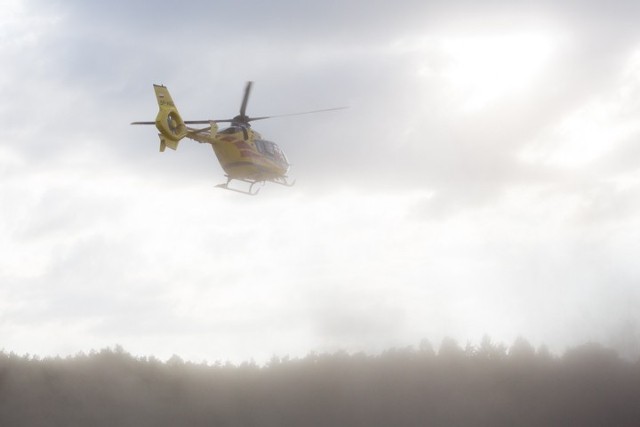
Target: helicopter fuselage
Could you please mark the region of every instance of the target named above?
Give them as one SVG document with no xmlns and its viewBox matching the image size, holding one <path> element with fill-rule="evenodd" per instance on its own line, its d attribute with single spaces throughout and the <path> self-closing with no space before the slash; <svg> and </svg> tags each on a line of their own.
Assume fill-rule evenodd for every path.
<svg viewBox="0 0 640 427">
<path fill-rule="evenodd" d="M 260 134 L 247 127 L 231 127 L 217 132 L 217 126 L 213 126 L 210 131 L 205 133 L 193 132 L 187 132 L 186 137 L 202 143 L 207 143 L 212 145 L 213 150 L 228 178 L 259 182 L 260 181 L 271 181 L 286 178 L 286 174 L 289 168 L 289 164 L 285 154 L 275 143 L 264 139 Z"/>
</svg>

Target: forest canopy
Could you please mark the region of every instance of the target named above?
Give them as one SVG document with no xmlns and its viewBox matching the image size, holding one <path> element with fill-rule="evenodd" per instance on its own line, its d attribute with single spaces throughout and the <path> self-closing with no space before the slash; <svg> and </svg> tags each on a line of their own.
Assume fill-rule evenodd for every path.
<svg viewBox="0 0 640 427">
<path fill-rule="evenodd" d="M 135 357 L 118 346 L 71 357 L 39 357 L 0 352 L 0 426 L 172 426 L 176 425 L 195 426 L 322 426 L 337 425 L 354 426 L 547 425 L 640 425 L 640 361 L 623 360 L 614 351 L 592 342 L 570 349 L 559 358 L 542 347 L 537 349 L 520 337 L 510 347 L 494 343 L 486 336 L 479 345 L 462 347 L 452 339 L 444 339 L 437 352 L 426 339 L 415 348 L 391 349 L 377 355 L 358 353 L 310 354 L 303 358 L 275 357 L 262 367 L 250 361 L 237 365 L 229 363 L 192 363 L 175 356 L 164 362 L 152 357 Z"/>
</svg>

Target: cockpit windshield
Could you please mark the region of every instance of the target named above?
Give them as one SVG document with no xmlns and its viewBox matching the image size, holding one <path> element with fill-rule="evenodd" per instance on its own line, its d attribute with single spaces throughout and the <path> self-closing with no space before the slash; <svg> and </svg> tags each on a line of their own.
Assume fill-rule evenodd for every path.
<svg viewBox="0 0 640 427">
<path fill-rule="evenodd" d="M 278 145 L 270 141 L 259 139 L 255 140 L 256 147 L 260 152 L 284 165 L 288 165 L 288 161 L 284 153 L 278 146 Z"/>
</svg>

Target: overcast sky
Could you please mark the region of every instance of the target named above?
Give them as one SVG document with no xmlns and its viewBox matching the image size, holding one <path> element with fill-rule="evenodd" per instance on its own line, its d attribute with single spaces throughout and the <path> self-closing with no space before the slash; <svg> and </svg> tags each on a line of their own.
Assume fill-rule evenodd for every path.
<svg viewBox="0 0 640 427">
<path fill-rule="evenodd" d="M 508 345 L 520 335 L 559 354 L 567 347 L 595 340 L 632 357 L 640 354 L 640 52 L 640 3 L 633 1 L 539 1 L 530 6 L 508 1 L 217 1 L 72 1 L 4 0 L 0 5 L 0 264 L 0 348 L 22 354 L 65 355 L 119 344 L 134 354 L 166 358 L 175 353 L 188 360 L 266 361 L 273 355 L 294 357 L 339 350 L 371 352 L 417 344 L 425 337 L 437 347 L 444 336 L 477 344 L 484 334 Z M 210 148 L 187 140 L 175 151 L 159 152 L 155 128 L 129 126 L 130 121 L 155 119 L 157 108 L 151 84 L 167 84 L 184 119 L 228 118 L 237 113 L 246 80 L 255 81 L 248 109 L 250 115 L 278 114 L 347 105 L 347 110 L 254 123 L 254 128 L 287 152 L 297 184 L 291 189 L 267 184 L 255 198 L 215 189 L 225 178 Z"/>
</svg>

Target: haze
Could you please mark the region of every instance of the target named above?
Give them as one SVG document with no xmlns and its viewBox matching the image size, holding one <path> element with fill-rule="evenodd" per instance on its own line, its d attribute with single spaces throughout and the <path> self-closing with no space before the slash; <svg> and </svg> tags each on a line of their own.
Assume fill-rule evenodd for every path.
<svg viewBox="0 0 640 427">
<path fill-rule="evenodd" d="M 108 2 L 9 0 L 0 5 L 0 114 L 0 347 L 21 354 L 66 355 L 119 344 L 133 354 L 168 358 L 175 353 L 187 360 L 267 361 L 272 355 L 301 357 L 311 352 L 376 352 L 450 337 L 462 344 L 488 336 L 510 345 L 518 336 L 557 352 L 594 340 L 628 357 L 640 356 L 640 161 L 640 4 L 632 1 L 540 1 L 524 7 L 511 2 L 326 1 L 317 3 L 274 1 Z M 166 84 L 185 120 L 235 116 L 246 80 L 256 82 L 247 111 L 258 116 L 349 105 L 349 110 L 255 122 L 254 128 L 281 146 L 292 164 L 293 189 L 267 184 L 255 198 L 213 188 L 225 178 L 210 148 L 185 140 L 176 152 L 160 153 L 154 128 L 129 126 L 132 120 L 154 120 L 157 109 L 151 84 Z"/>
</svg>

